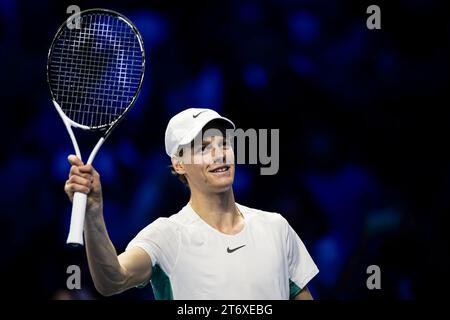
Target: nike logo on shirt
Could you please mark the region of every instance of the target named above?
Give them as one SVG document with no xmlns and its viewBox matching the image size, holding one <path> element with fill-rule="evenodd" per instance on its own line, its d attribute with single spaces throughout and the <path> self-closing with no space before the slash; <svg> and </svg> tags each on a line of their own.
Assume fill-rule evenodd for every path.
<svg viewBox="0 0 450 320">
<path fill-rule="evenodd" d="M 245 246 L 246 245 L 242 245 L 242 246 L 237 247 L 233 249 L 229 249 L 231 248 L 227 247 L 227 252 L 230 253 L 231 253 Z"/>
</svg>

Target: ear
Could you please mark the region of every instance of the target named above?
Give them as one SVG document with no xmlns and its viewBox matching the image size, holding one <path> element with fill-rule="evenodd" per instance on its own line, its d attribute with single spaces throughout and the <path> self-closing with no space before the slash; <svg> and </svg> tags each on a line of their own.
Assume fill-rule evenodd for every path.
<svg viewBox="0 0 450 320">
<path fill-rule="evenodd" d="M 173 169 L 174 167 L 175 172 L 181 175 L 186 173 L 184 165 L 182 159 L 179 157 L 172 157 L 171 159 Z"/>
</svg>

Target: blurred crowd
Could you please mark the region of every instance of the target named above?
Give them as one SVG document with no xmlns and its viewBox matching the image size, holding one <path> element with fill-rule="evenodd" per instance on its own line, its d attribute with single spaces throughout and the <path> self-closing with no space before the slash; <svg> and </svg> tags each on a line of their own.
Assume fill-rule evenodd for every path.
<svg viewBox="0 0 450 320">
<path fill-rule="evenodd" d="M 232 120 L 241 128 L 280 128 L 280 170 L 275 176 L 260 176 L 258 165 L 239 165 L 236 170 L 235 191 L 237 203 L 283 214 L 299 234 L 320 269 L 320 274 L 309 284 L 313 295 L 319 299 L 414 299 L 438 297 L 447 282 L 448 234 L 444 220 L 450 209 L 450 163 L 447 140 L 450 115 L 448 110 L 450 21 L 440 1 L 412 1 L 380 2 L 382 30 L 367 30 L 367 2 L 289 0 L 193 1 L 78 1 L 81 9 L 103 7 L 121 12 L 134 22 L 142 34 L 148 59 L 143 87 L 137 103 L 100 151 L 94 163 L 102 178 L 105 206 L 105 218 L 110 237 L 120 253 L 137 232 L 158 217 L 174 214 L 188 201 L 189 191 L 170 173 L 168 157 L 164 153 L 164 131 L 168 121 L 174 114 L 188 107 L 211 107 Z M 65 21 L 68 2 L 0 0 L 0 53 L 2 64 L 0 83 L 2 109 L 0 169 L 0 238 L 3 245 L 1 263 L 2 284 L 11 297 L 33 297 L 39 299 L 104 299 L 94 289 L 83 250 L 65 247 L 71 206 L 62 189 L 70 171 L 67 156 L 74 151 L 63 124 L 53 106 L 46 81 L 47 52 L 57 28 Z M 66 290 L 67 266 L 78 264 L 82 271 L 82 290 Z M 382 290 L 367 290 L 368 265 L 379 265 Z M 107 299 L 153 299 L 151 286 Z M 96 141 L 89 136 L 77 131 L 83 155 L 87 156 Z"/>
</svg>

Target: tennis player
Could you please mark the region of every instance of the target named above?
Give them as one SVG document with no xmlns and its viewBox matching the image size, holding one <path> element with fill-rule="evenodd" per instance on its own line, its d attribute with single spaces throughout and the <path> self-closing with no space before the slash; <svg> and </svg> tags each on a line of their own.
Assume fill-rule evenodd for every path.
<svg viewBox="0 0 450 320">
<path fill-rule="evenodd" d="M 84 232 L 89 267 L 96 288 L 102 295 L 109 296 L 134 287 L 143 287 L 150 281 L 156 299 L 289 299 L 304 300 L 313 298 L 306 284 L 318 273 L 318 269 L 301 240 L 284 217 L 279 214 L 255 209 L 236 203 L 232 187 L 235 173 L 234 152 L 225 133 L 229 129 L 234 129 L 235 125 L 228 119 L 209 109 L 190 108 L 179 113 L 169 121 L 165 135 L 166 152 L 171 160 L 173 172 L 186 183 L 190 191 L 190 200 L 179 212 L 167 218 L 158 218 L 143 229 L 128 245 L 125 251 L 118 256 L 108 235 L 103 216 L 103 203 L 99 173 L 90 165 L 84 165 L 75 155 L 68 156 L 71 164 L 70 174 L 65 186 L 65 191 L 71 200 L 75 191 L 82 192 L 88 195 Z M 210 128 L 219 134 L 207 134 Z M 192 143 L 200 138 L 201 143 Z"/>
</svg>

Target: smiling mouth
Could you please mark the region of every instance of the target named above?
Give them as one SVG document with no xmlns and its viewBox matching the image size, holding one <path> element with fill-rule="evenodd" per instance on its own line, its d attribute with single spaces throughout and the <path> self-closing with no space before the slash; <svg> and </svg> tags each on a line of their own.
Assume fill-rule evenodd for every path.
<svg viewBox="0 0 450 320">
<path fill-rule="evenodd" d="M 231 168 L 228 166 L 222 166 L 220 167 L 219 167 L 209 171 L 210 172 L 215 173 L 219 173 L 228 171 Z"/>
</svg>

